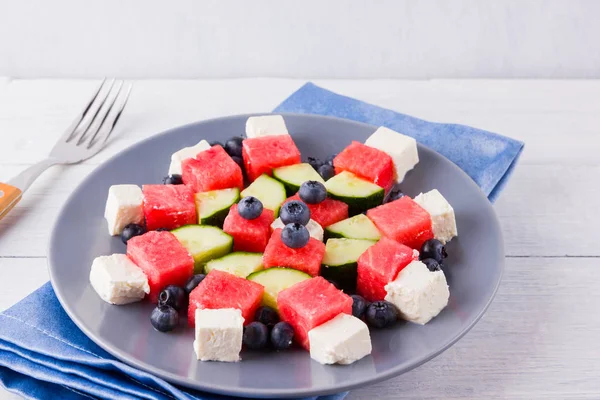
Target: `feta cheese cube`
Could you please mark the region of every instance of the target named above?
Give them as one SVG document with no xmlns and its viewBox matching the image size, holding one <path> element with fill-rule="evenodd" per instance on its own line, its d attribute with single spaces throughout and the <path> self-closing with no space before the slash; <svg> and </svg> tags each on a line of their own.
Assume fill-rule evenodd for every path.
<svg viewBox="0 0 600 400">
<path fill-rule="evenodd" d="M 212 361 L 235 362 L 240 360 L 240 353 L 242 348 L 243 330 L 244 319 L 239 309 L 228 308 L 226 309 L 197 309 L 195 315 L 195 340 L 193 346 L 198 360 L 205 361 Z"/>
<path fill-rule="evenodd" d="M 449 291 L 446 279 L 444 274 L 441 270 L 433 272 L 429 270 L 425 264 L 420 261 L 414 261 L 401 270 L 396 279 L 385 286 L 386 294 L 385 299 L 395 305 L 403 318 L 409 321 L 424 325 L 441 312 L 445 308 L 448 303 L 449 297 Z"/>
<path fill-rule="evenodd" d="M 411 170 L 419 161 L 416 139 L 399 133 L 385 127 L 379 127 L 365 142 L 366 145 L 378 149 L 387 153 L 393 159 L 395 170 L 395 175 L 394 177 L 397 182 L 402 182 L 407 172 Z"/>
<path fill-rule="evenodd" d="M 249 117 L 246 123 L 246 134 L 247 138 L 253 138 L 265 136 L 282 135 L 287 135 L 289 134 L 283 118 L 281 115 L 268 115 L 266 116 L 259 116 Z"/>
<path fill-rule="evenodd" d="M 345 314 L 340 314 L 327 322 L 312 329 L 308 333 L 310 348 L 310 357 L 322 364 L 350 364 L 370 354 L 372 349 L 370 335 L 367 325 L 359 319 L 351 315 Z"/>
<path fill-rule="evenodd" d="M 204 139 L 197 144 L 193 146 L 184 148 L 172 154 L 170 166 L 168 171 L 169 175 L 182 175 L 182 168 L 181 163 L 185 160 L 189 158 L 195 158 L 197 155 L 199 153 L 210 148 L 210 144 Z"/>
<path fill-rule="evenodd" d="M 415 197 L 414 200 L 431 215 L 433 233 L 435 238 L 445 244 L 457 235 L 457 230 L 454 211 L 452 207 L 439 191 L 434 189 L 426 193 L 422 193 Z"/>
<path fill-rule="evenodd" d="M 309 232 L 310 236 L 320 241 L 323 241 L 324 231 L 320 224 L 315 221 L 310 219 L 306 226 L 306 227 Z M 272 230 L 278 229 L 282 229 L 286 226 L 278 217 L 271 225 Z"/>
<path fill-rule="evenodd" d="M 107 221 L 109 234 L 114 236 L 121 234 L 125 226 L 131 223 L 140 224 L 144 224 L 143 201 L 143 197 L 141 189 L 136 185 L 114 185 L 109 188 L 105 211 L 105 217 Z"/>
<path fill-rule="evenodd" d="M 102 256 L 98 257 L 93 261 L 89 277 L 91 285 L 101 298 L 108 303 L 120 305 L 135 302 L 143 299 L 150 290 L 147 277 L 141 269 L 128 257 L 124 254 L 115 254 L 108 256 Z"/>
</svg>

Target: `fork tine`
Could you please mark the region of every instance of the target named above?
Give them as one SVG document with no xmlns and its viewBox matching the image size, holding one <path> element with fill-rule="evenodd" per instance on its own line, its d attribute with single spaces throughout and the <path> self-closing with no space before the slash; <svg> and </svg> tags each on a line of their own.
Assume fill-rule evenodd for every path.
<svg viewBox="0 0 600 400">
<path fill-rule="evenodd" d="M 99 133 L 101 132 L 105 122 L 110 114 L 112 109 L 118 100 L 122 89 L 124 85 L 125 81 L 119 81 L 118 87 L 116 90 L 116 94 L 110 96 L 111 100 L 105 104 L 106 110 L 101 118 L 100 122 L 97 125 L 95 131 L 91 137 L 88 142 L 87 149 L 91 148 L 95 144 L 95 140 Z"/>
<path fill-rule="evenodd" d="M 105 77 L 102 81 L 95 93 L 81 113 L 78 115 L 72 123 L 67 129 L 63 135 L 62 140 L 68 142 L 72 140 L 76 131 L 76 129 L 82 121 L 92 105 L 95 101 L 104 86 L 106 82 L 107 78 Z"/>
<path fill-rule="evenodd" d="M 107 100 L 110 96 L 115 83 L 116 79 L 113 78 L 107 91 L 97 108 L 92 117 L 80 136 L 77 142 L 77 145 L 81 145 L 86 139 L 88 132 L 93 125 Z"/>
<path fill-rule="evenodd" d="M 113 132 L 115 127 L 119 120 L 128 101 L 132 88 L 133 84 L 128 84 L 124 97 L 120 95 L 122 87 L 125 85 L 121 85 L 118 92 L 113 101 L 109 109 L 105 115 L 96 133 L 89 143 L 88 148 L 89 149 L 100 143 L 101 145 L 105 143 Z M 107 122 L 109 114 L 111 114 L 112 109 L 119 101 L 119 97 L 123 97 L 123 99 L 120 106 L 116 112 L 112 123 Z M 109 126 L 108 130 L 103 138 L 94 142 L 95 137 L 102 131 L 105 126 L 106 121 Z"/>
</svg>

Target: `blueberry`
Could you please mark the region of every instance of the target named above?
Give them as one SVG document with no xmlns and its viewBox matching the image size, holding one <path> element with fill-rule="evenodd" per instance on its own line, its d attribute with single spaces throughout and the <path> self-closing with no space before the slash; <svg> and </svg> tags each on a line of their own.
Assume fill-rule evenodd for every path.
<svg viewBox="0 0 600 400">
<path fill-rule="evenodd" d="M 317 158 L 313 157 L 308 157 L 307 159 L 307 163 L 309 163 L 313 168 L 316 172 L 324 163 L 322 161 Z"/>
<path fill-rule="evenodd" d="M 244 168 L 244 163 L 242 157 L 236 156 L 231 156 L 232 160 L 236 162 L 240 167 L 242 170 L 243 172 Z"/>
<path fill-rule="evenodd" d="M 272 327 L 279 322 L 279 316 L 276 310 L 270 307 L 266 306 L 261 306 L 256 310 L 255 315 L 255 320 L 264 324 L 268 327 Z"/>
<path fill-rule="evenodd" d="M 158 232 L 163 231 L 169 231 L 169 229 L 165 228 L 159 228 L 155 230 Z"/>
<path fill-rule="evenodd" d="M 166 305 L 171 307 L 180 312 L 186 305 L 186 294 L 185 290 L 181 287 L 174 285 L 167 285 L 159 294 L 158 301 L 158 305 Z"/>
<path fill-rule="evenodd" d="M 391 189 L 386 195 L 384 199 L 383 203 L 387 203 L 400 199 L 400 198 L 405 196 L 405 195 L 400 189 L 398 185 L 394 185 Z"/>
<path fill-rule="evenodd" d="M 337 288 L 335 289 L 342 290 L 341 285 L 336 280 L 332 279 L 327 279 L 327 281 Z"/>
<path fill-rule="evenodd" d="M 327 159 L 325 163 L 331 166 L 334 166 L 334 160 L 337 155 L 338 154 L 334 154 L 327 158 Z"/>
<path fill-rule="evenodd" d="M 177 174 L 173 174 L 168 176 L 163 179 L 163 184 L 168 185 L 178 185 L 183 184 L 182 177 L 182 176 Z"/>
<path fill-rule="evenodd" d="M 284 350 L 291 347 L 293 341 L 294 335 L 294 330 L 292 326 L 287 322 L 280 322 L 275 325 L 271 331 L 270 337 L 272 346 L 277 350 Z"/>
<path fill-rule="evenodd" d="M 390 326 L 395 323 L 398 317 L 398 312 L 396 308 L 392 303 L 385 301 L 377 301 L 372 303 L 367 307 L 365 315 L 366 321 L 370 326 L 377 328 L 385 328 Z"/>
<path fill-rule="evenodd" d="M 247 196 L 240 201 L 237 206 L 238 212 L 242 218 L 249 220 L 255 219 L 259 217 L 263 210 L 263 205 L 261 201 L 256 198 L 252 196 Z"/>
<path fill-rule="evenodd" d="M 166 305 L 159 305 L 152 311 L 151 318 L 151 323 L 155 329 L 161 332 L 167 332 L 173 330 L 177 326 L 179 318 L 179 314 L 173 307 Z"/>
<path fill-rule="evenodd" d="M 136 224 L 129 224 L 124 227 L 120 237 L 123 242 L 123 243 L 127 244 L 128 240 L 132 238 L 133 237 L 138 236 L 143 234 L 147 231 L 146 230 L 142 225 Z"/>
<path fill-rule="evenodd" d="M 296 249 L 304 247 L 309 241 L 310 235 L 306 227 L 300 224 L 296 223 L 288 224 L 283 228 L 281 235 L 281 239 L 284 244 L 288 247 Z"/>
<path fill-rule="evenodd" d="M 432 258 L 440 264 L 442 264 L 444 259 L 448 256 L 445 247 L 439 240 L 435 239 L 429 239 L 422 244 L 420 255 L 421 260 L 429 258 Z"/>
<path fill-rule="evenodd" d="M 440 264 L 434 259 L 432 258 L 427 258 L 422 260 L 422 262 L 426 265 L 429 270 L 429 271 L 433 272 L 441 270 Z"/>
<path fill-rule="evenodd" d="M 226 151 L 230 156 L 234 156 L 241 157 L 242 155 L 242 146 L 243 138 L 239 137 L 233 137 L 226 142 L 224 148 Z"/>
<path fill-rule="evenodd" d="M 334 167 L 328 164 L 323 164 L 318 170 L 319 175 L 326 181 L 333 177 L 335 173 Z"/>
<path fill-rule="evenodd" d="M 196 274 L 189 278 L 185 284 L 184 287 L 185 292 L 189 295 L 189 293 L 195 289 L 202 281 L 205 277 L 207 275 L 203 274 Z"/>
<path fill-rule="evenodd" d="M 218 141 L 209 141 L 209 145 L 212 147 L 213 146 L 218 146 L 216 145 L 223 147 L 224 147 L 222 143 Z"/>
<path fill-rule="evenodd" d="M 362 318 L 368 306 L 368 303 L 362 296 L 358 295 L 351 295 L 352 301 L 353 299 L 352 311 L 352 315 L 356 317 L 357 318 Z"/>
<path fill-rule="evenodd" d="M 250 322 L 244 329 L 243 336 L 243 344 L 249 349 L 257 350 L 265 348 L 268 342 L 269 336 L 269 331 L 266 325 L 260 322 Z"/>
<path fill-rule="evenodd" d="M 286 225 L 292 223 L 297 223 L 302 225 L 306 225 L 310 219 L 310 211 L 308 207 L 304 202 L 296 200 L 286 202 L 281 208 L 280 211 L 280 217 L 282 222 Z"/>
<path fill-rule="evenodd" d="M 299 191 L 299 195 L 300 199 L 309 204 L 316 204 L 320 203 L 326 199 L 327 195 L 327 191 L 325 187 L 322 183 L 315 181 L 305 181 L 300 187 Z"/>
</svg>

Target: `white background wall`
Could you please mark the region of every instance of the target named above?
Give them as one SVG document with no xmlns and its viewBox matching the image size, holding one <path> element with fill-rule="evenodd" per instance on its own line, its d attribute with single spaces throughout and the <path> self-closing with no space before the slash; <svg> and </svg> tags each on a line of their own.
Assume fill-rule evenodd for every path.
<svg viewBox="0 0 600 400">
<path fill-rule="evenodd" d="M 286 77 L 364 77 L 387 78 L 474 77 L 520 77 L 581 78 L 600 77 L 600 0 L 392 0 L 370 1 L 320 0 L 281 1 L 271 0 L 220 0 L 200 1 L 134 0 L 0 0 L 0 76 L 27 77 L 90 77 L 108 75 L 131 77 L 242 77 L 263 76 Z"/>
</svg>

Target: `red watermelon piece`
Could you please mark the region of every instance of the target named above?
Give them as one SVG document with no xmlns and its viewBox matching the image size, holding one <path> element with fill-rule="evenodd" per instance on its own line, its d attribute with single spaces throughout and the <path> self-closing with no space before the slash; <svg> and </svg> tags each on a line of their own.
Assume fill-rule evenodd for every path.
<svg viewBox="0 0 600 400">
<path fill-rule="evenodd" d="M 335 223 L 348 218 L 348 205 L 342 201 L 326 198 L 323 202 L 316 204 L 307 204 L 308 207 L 311 213 L 311 219 L 320 224 L 324 228 Z M 287 201 L 294 200 L 302 201 L 297 193 L 295 195 L 288 198 Z"/>
<path fill-rule="evenodd" d="M 171 230 L 184 225 L 193 224 L 197 223 L 196 210 L 193 191 L 184 185 L 145 185 L 142 187 L 143 197 L 143 208 L 147 230 L 155 230 L 161 228 L 165 228 Z"/>
<path fill-rule="evenodd" d="M 223 227 L 223 231 L 227 233 L 233 237 L 234 245 L 234 251 L 238 251 L 257 252 L 262 253 L 265 249 L 269 240 L 270 234 L 270 226 L 274 220 L 274 211 L 264 208 L 261 214 L 258 218 L 251 220 L 244 219 L 238 212 L 237 207 L 237 203 L 231 206 L 229 213 L 225 219 Z"/>
<path fill-rule="evenodd" d="M 425 241 L 433 238 L 432 223 L 429 213 L 408 196 L 405 196 L 399 199 L 367 211 L 367 215 L 372 221 L 384 236 L 388 237 L 415 249 L 420 249 L 422 245 Z"/>
<path fill-rule="evenodd" d="M 296 249 L 291 248 L 285 245 L 281 239 L 281 235 L 282 229 L 276 229 L 273 232 L 264 252 L 263 259 L 264 268 L 281 267 L 287 267 L 302 271 L 312 276 L 318 275 L 320 271 L 321 263 L 325 253 L 325 243 L 311 237 L 306 246 Z"/>
<path fill-rule="evenodd" d="M 236 188 L 243 189 L 243 175 L 240 167 L 225 151 L 221 146 L 217 145 L 199 153 L 195 159 L 191 158 L 187 159 L 182 162 L 182 180 L 187 185 L 196 193 L 230 188 Z"/>
<path fill-rule="evenodd" d="M 261 302 L 264 290 L 263 286 L 259 284 L 220 270 L 212 270 L 205 278 L 189 295 L 188 323 L 191 327 L 195 326 L 195 315 L 196 309 L 212 309 L 233 308 L 240 309 L 245 320 L 244 322 L 245 326 L 254 320 L 254 315 Z"/>
<path fill-rule="evenodd" d="M 277 135 L 275 136 L 268 136 L 246 139 L 243 142 L 243 158 L 248 178 L 253 181 L 263 174 L 271 175 L 274 168 L 301 163 L 300 152 L 289 135 Z"/>
<path fill-rule="evenodd" d="M 369 301 L 375 301 L 384 300 L 386 295 L 385 286 L 396 278 L 399 272 L 411 262 L 418 259 L 418 252 L 414 252 L 411 248 L 395 241 L 384 237 L 375 244 L 367 249 L 358 259 L 357 276 L 357 292 L 362 296 Z"/>
<path fill-rule="evenodd" d="M 151 231 L 142 235 L 131 238 L 127 243 L 127 254 L 132 261 L 147 275 L 150 288 L 149 299 L 156 304 L 160 291 L 166 286 L 171 284 L 179 286 L 183 286 L 189 278 L 193 275 L 194 267 L 194 261 L 192 257 L 172 233 L 165 231 Z"/>
<path fill-rule="evenodd" d="M 356 141 L 354 141 L 335 157 L 333 162 L 336 174 L 345 171 L 349 171 L 360 177 L 376 184 L 388 191 L 392 186 L 394 182 L 394 164 L 392 158 L 386 153 L 378 149 L 368 146 Z"/>
<path fill-rule="evenodd" d="M 322 277 L 316 277 L 297 283 L 278 293 L 277 304 L 281 319 L 290 323 L 294 328 L 296 341 L 307 350 L 310 350 L 308 332 L 312 329 L 332 319 L 341 313 L 352 314 L 352 298 L 339 289 Z"/>
</svg>

